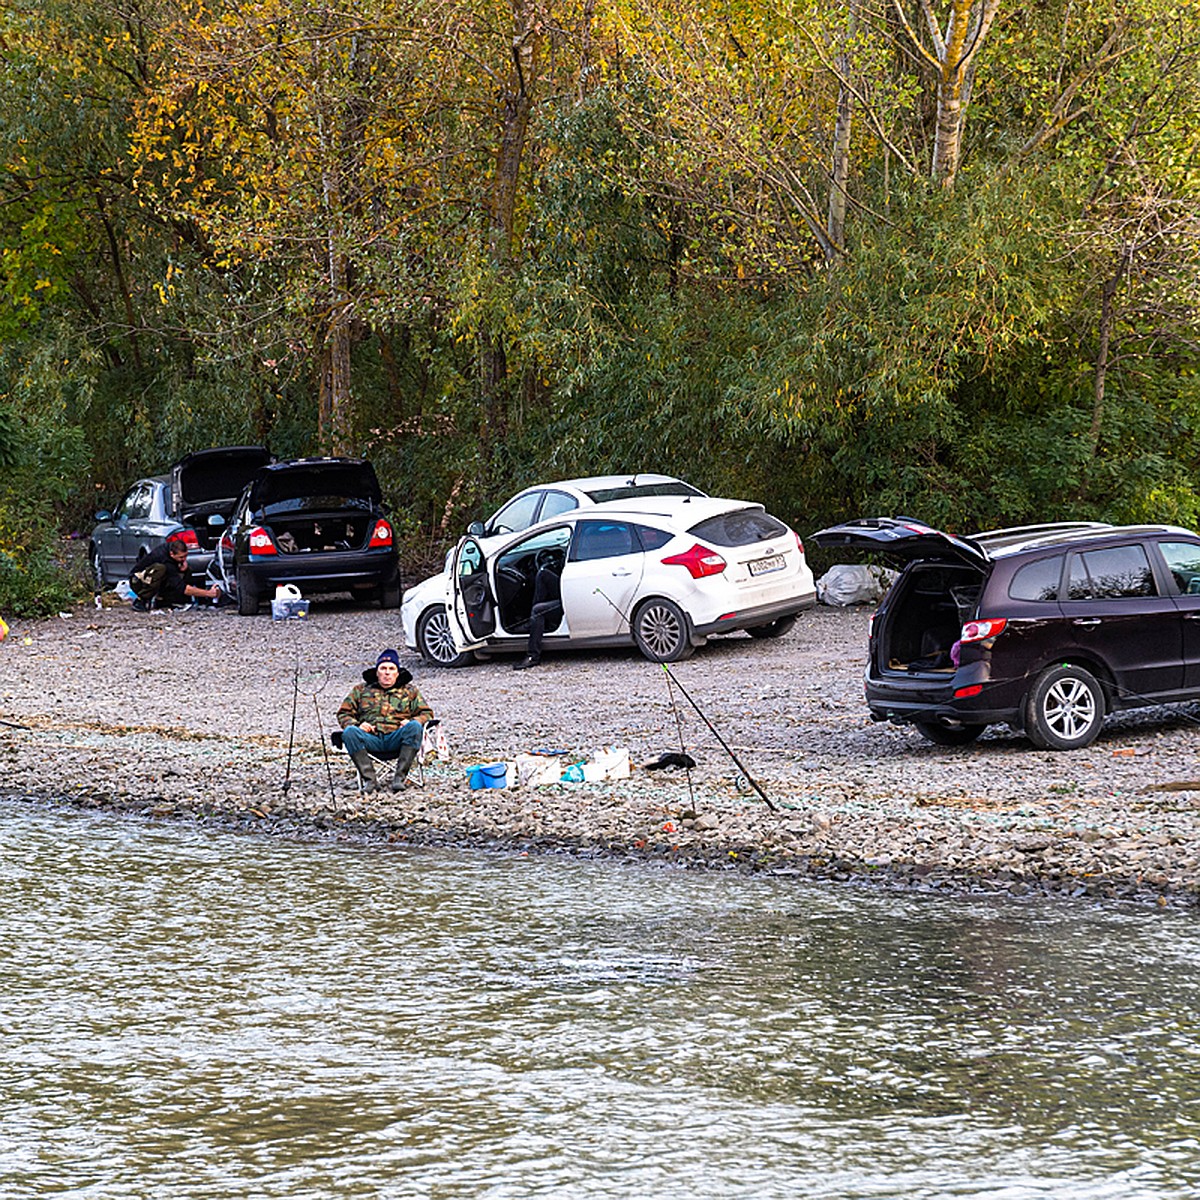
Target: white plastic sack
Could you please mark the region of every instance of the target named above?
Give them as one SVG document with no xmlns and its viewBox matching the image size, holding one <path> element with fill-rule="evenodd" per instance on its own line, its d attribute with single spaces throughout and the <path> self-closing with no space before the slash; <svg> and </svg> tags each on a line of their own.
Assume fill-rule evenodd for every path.
<svg viewBox="0 0 1200 1200">
<path fill-rule="evenodd" d="M 431 728 L 427 725 L 424 730 L 421 754 L 424 759 L 435 758 L 440 762 L 445 763 L 450 759 L 450 751 L 447 738 L 440 725 Z M 515 779 L 515 772 L 511 772 L 510 777 Z"/>
<path fill-rule="evenodd" d="M 534 754 L 519 754 L 515 761 L 515 777 L 519 786 L 537 786 L 561 782 L 562 769 L 560 757 Z"/>
<path fill-rule="evenodd" d="M 585 779 L 588 774 L 588 767 L 598 768 L 601 773 L 597 776 L 602 779 L 621 779 L 628 778 L 631 772 L 629 748 L 610 746 L 594 752 L 591 763 L 585 767 Z"/>
<path fill-rule="evenodd" d="M 879 602 L 897 576 L 897 572 L 881 566 L 854 564 L 838 564 L 830 568 L 816 583 L 817 596 L 820 603 L 832 606 L 848 606 L 856 604 L 875 603 Z"/>
</svg>

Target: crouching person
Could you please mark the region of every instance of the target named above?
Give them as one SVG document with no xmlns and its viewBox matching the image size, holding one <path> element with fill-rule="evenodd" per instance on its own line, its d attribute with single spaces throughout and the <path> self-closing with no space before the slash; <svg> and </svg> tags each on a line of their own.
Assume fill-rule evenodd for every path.
<svg viewBox="0 0 1200 1200">
<path fill-rule="evenodd" d="M 400 667 L 396 649 L 385 649 L 378 657 L 375 667 L 363 672 L 364 682 L 356 685 L 346 697 L 337 712 L 344 747 L 359 773 L 365 792 L 377 790 L 378 782 L 371 755 L 397 758 L 391 785 L 391 791 L 401 791 L 422 744 L 425 724 L 433 717 L 433 711 L 426 703 L 419 690 L 412 685 L 412 673 Z"/>
</svg>

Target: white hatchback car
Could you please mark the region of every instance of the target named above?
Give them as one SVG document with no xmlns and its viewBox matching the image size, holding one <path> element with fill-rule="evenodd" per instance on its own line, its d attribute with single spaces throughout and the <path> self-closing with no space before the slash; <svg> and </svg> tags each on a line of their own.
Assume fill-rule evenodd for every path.
<svg viewBox="0 0 1200 1200">
<path fill-rule="evenodd" d="M 790 630 L 799 613 L 815 604 L 815 584 L 798 534 L 757 505 L 738 500 L 676 495 L 600 503 L 563 513 L 506 537 L 468 534 L 449 555 L 446 570 L 405 592 L 401 609 L 405 643 L 433 665 L 462 666 L 476 658 L 475 652 L 523 652 L 526 646 L 538 560 L 554 556 L 561 571 L 562 616 L 555 628 L 546 628 L 546 649 L 636 645 L 651 661 L 677 661 L 688 657 L 711 636 L 743 630 L 755 637 L 778 637 Z"/>
</svg>

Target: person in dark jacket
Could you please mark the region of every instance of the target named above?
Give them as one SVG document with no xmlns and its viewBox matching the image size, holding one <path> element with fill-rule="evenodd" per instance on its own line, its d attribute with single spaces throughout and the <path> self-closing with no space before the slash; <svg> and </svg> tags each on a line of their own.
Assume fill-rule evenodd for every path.
<svg viewBox="0 0 1200 1200">
<path fill-rule="evenodd" d="M 338 709 L 337 720 L 342 729 L 342 743 L 359 773 L 365 792 L 375 791 L 379 784 L 371 754 L 383 757 L 396 756 L 396 765 L 390 787 L 392 791 L 401 791 L 423 741 L 425 724 L 433 717 L 433 711 L 413 683 L 411 672 L 400 667 L 397 650 L 388 648 L 379 653 L 375 667 L 363 672 L 363 683 L 355 685 Z"/>
<path fill-rule="evenodd" d="M 530 619 L 528 643 L 525 657 L 513 666 L 514 671 L 537 666 L 541 660 L 541 647 L 547 625 L 556 628 L 563 615 L 561 596 L 561 580 L 562 560 L 560 555 L 549 548 L 538 552 Z"/>
<path fill-rule="evenodd" d="M 135 563 L 130 579 L 130 585 L 135 595 L 132 606 L 136 611 L 148 611 L 153 608 L 166 608 L 184 605 L 192 598 L 216 599 L 219 594 L 218 587 L 200 588 L 188 583 L 187 543 L 178 537 L 170 535 L 163 544 L 140 556 Z"/>
</svg>

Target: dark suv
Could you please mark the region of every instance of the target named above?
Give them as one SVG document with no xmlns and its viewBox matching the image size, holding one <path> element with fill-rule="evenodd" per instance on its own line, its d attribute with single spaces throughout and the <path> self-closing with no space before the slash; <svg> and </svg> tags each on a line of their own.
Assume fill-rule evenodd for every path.
<svg viewBox="0 0 1200 1200">
<path fill-rule="evenodd" d="M 969 743 L 989 724 L 1004 723 L 1026 734 L 1038 748 L 1066 750 L 1087 746 L 1098 736 L 1105 714 L 1116 709 L 1200 698 L 1200 534 L 1166 525 L 1123 527 L 1094 523 L 1060 524 L 992 531 L 963 538 L 899 516 L 856 521 L 819 531 L 813 539 L 824 548 L 848 547 L 904 562 L 904 567 L 873 618 L 865 680 L 866 699 L 873 719 L 914 724 L 927 739 L 943 746 Z"/>
</svg>

